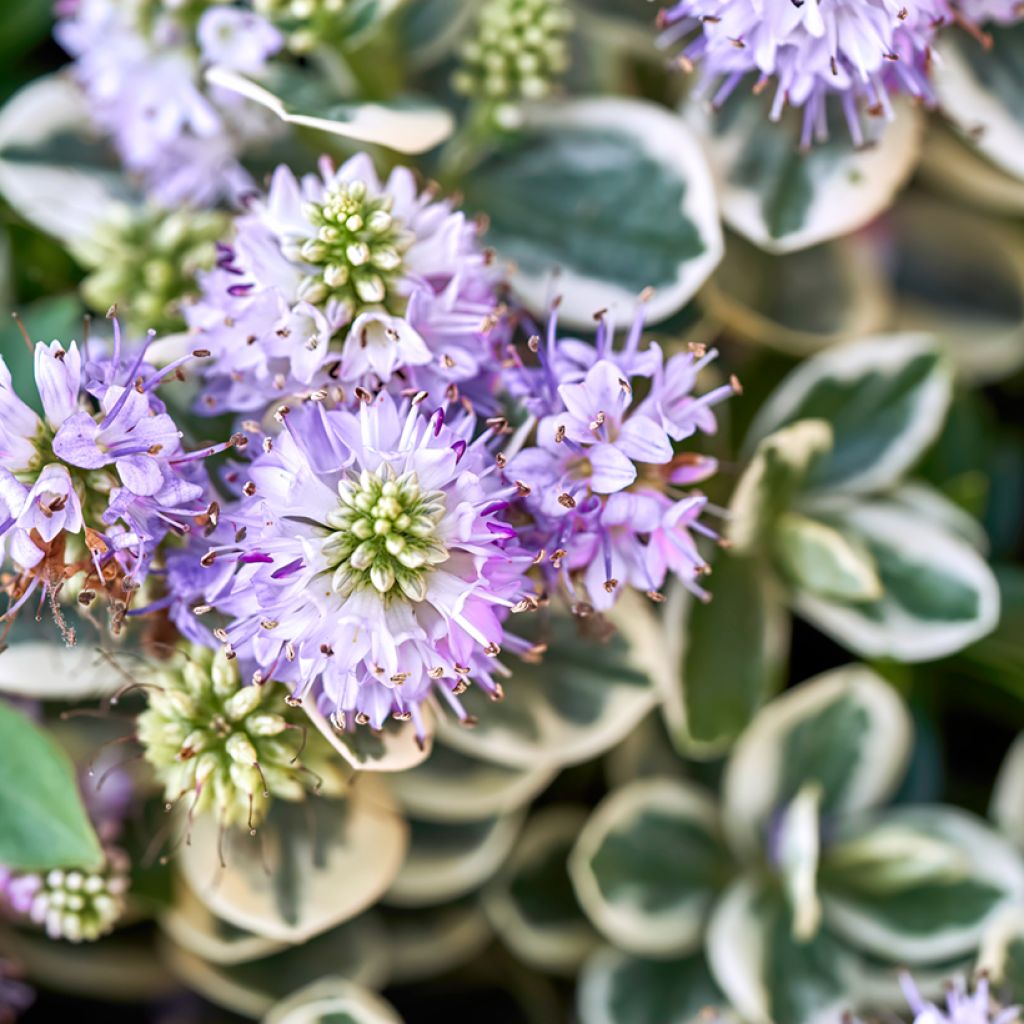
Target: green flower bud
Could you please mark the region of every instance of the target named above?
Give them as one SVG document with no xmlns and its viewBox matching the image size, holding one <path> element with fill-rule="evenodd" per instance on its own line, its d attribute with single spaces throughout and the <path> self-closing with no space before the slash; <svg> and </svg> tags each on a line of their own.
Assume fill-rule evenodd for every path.
<svg viewBox="0 0 1024 1024">
<path fill-rule="evenodd" d="M 140 210 L 121 208 L 115 217 L 98 228 L 83 256 L 91 271 L 82 283 L 82 295 L 87 304 L 98 312 L 104 313 L 112 306 L 117 306 L 129 331 L 140 334 L 151 328 L 162 334 L 184 330 L 185 324 L 180 309 L 198 293 L 195 277 L 198 272 L 212 267 L 216 258 L 215 243 L 227 233 L 231 221 L 226 215 L 215 211 L 178 210 L 170 213 L 155 207 Z"/>
<path fill-rule="evenodd" d="M 148 707 L 137 719 L 137 733 L 146 757 L 164 786 L 166 800 L 170 803 L 186 798 L 193 813 L 213 812 L 224 825 L 247 825 L 251 831 L 264 819 L 272 797 L 299 802 L 310 790 L 339 795 L 347 783 L 345 765 L 321 735 L 310 726 L 304 712 L 284 701 L 287 691 L 280 683 L 244 685 L 236 664 L 222 652 L 182 643 L 174 655 L 154 671 Z"/>
<path fill-rule="evenodd" d="M 485 97 L 493 111 L 492 120 L 500 127 L 511 125 L 517 120 L 505 109 L 517 103 L 543 99 L 553 92 L 558 78 L 568 69 L 570 61 L 568 38 L 574 20 L 564 0 L 482 0 L 477 16 L 475 36 L 465 41 L 460 52 L 460 65 L 451 78 L 455 92 L 471 97 Z"/>
</svg>

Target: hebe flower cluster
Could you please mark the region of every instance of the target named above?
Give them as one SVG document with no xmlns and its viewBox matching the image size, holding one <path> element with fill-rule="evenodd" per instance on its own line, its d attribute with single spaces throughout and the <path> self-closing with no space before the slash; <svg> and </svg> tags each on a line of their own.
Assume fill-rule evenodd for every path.
<svg viewBox="0 0 1024 1024">
<path fill-rule="evenodd" d="M 752 80 L 755 92 L 772 89 L 771 118 L 777 120 L 787 104 L 803 110 L 802 145 L 828 137 L 828 99 L 836 97 L 855 144 L 864 143 L 860 107 L 873 115 L 892 116 L 890 94 L 898 91 L 928 102 L 933 94 L 928 77 L 932 39 L 937 29 L 955 19 L 947 0 L 817 0 L 801 4 L 786 0 L 680 0 L 659 12 L 665 46 L 683 43 L 678 60 L 685 69 L 701 68 L 701 93 L 720 106 L 742 82 Z"/>
<path fill-rule="evenodd" d="M 189 354 L 158 372 L 145 362 L 146 344 L 128 358 L 123 350 L 117 321 L 112 355 L 90 362 L 87 351 L 73 342 L 66 349 L 59 341 L 34 345 L 35 384 L 44 413 L 43 418 L 17 396 L 6 361 L 0 356 L 0 559 L 7 558 L 17 570 L 4 584 L 11 601 L 4 617 L 12 616 L 36 591 L 54 603 L 65 584 L 73 580 L 80 604 L 87 605 L 101 592 L 107 595 L 118 623 L 133 593 L 146 579 L 158 545 L 171 532 L 182 534 L 209 515 L 205 480 L 195 462 L 236 442 L 192 453 L 183 451 L 179 429 L 156 394 L 157 385 L 193 357 Z"/>
<path fill-rule="evenodd" d="M 341 729 L 363 722 L 378 730 L 390 716 L 414 722 L 419 736 L 427 732 L 421 704 L 436 691 L 464 718 L 458 696 L 471 681 L 498 695 L 502 649 L 525 651 L 530 646 L 505 630 L 507 614 L 521 605 L 531 558 L 520 548 L 507 511 L 518 489 L 504 480 L 493 449 L 501 435 L 495 427 L 478 432 L 476 418 L 461 408 L 421 412 L 424 395 L 399 404 L 384 390 L 352 412 L 315 403 L 278 411 L 285 430 L 262 441 L 262 451 L 248 467 L 244 498 L 222 514 L 237 532 L 235 543 L 210 548 L 202 562 L 212 569 L 226 560 L 238 568 L 226 585 L 220 578 L 210 601 L 231 623 L 216 633 L 232 656 L 254 667 L 254 680 L 278 679 L 290 685 L 296 698 L 311 696 Z"/>
<path fill-rule="evenodd" d="M 530 339 L 537 366 L 521 366 L 510 375 L 511 384 L 537 419 L 535 445 L 518 452 L 508 464 L 508 474 L 522 484 L 530 523 L 523 530 L 524 542 L 533 550 L 550 590 L 561 589 L 579 612 L 609 609 L 626 585 L 658 598 L 668 573 L 674 574 L 702 600 L 708 596 L 697 580 L 709 567 L 695 545 L 693 533 L 719 539 L 699 518 L 707 507 L 707 497 L 679 490 L 710 477 L 718 467 L 714 459 L 687 452 L 677 454 L 672 446 L 699 431 L 710 434 L 717 428 L 712 407 L 740 389 L 736 379 L 698 398 L 692 395 L 699 372 L 718 355 L 697 345 L 666 360 L 657 343 L 641 349 L 643 322 L 641 308 L 621 350 L 614 350 L 614 325 L 602 314 L 594 344 L 558 337 L 556 312 L 551 317 L 544 340 Z"/>
<path fill-rule="evenodd" d="M 320 174 L 298 179 L 283 166 L 273 176 L 268 195 L 237 220 L 234 243 L 223 248 L 216 269 L 200 277 L 203 295 L 188 312 L 188 320 L 212 354 L 201 411 L 263 411 L 271 402 L 322 392 L 343 405 L 360 389 L 372 392 L 381 386 L 410 394 L 423 389 L 454 402 L 463 394 L 486 405 L 494 388 L 495 352 L 502 339 L 490 256 L 479 248 L 476 226 L 429 190 L 420 193 L 410 170 L 400 167 L 381 183 L 368 156 L 358 155 L 336 170 L 324 159 Z"/>
<path fill-rule="evenodd" d="M 129 888 L 129 858 L 117 847 L 107 846 L 104 866 L 95 871 L 53 869 L 45 873 L 12 873 L 0 868 L 0 893 L 9 912 L 44 928 L 48 937 L 78 943 L 84 941 L 92 942 L 111 932 L 124 912 L 126 895 Z"/>
<path fill-rule="evenodd" d="M 206 206 L 254 187 L 238 158 L 247 145 L 274 137 L 275 123 L 262 112 L 224 90 L 208 90 L 203 83 L 204 68 L 215 64 L 245 73 L 257 73 L 285 42 L 280 32 L 255 11 L 213 0 L 60 0 L 55 37 L 74 60 L 73 72 L 87 94 L 90 110 L 98 126 L 111 137 L 126 168 L 141 177 L 152 197 L 168 205 L 189 202 Z"/>
</svg>

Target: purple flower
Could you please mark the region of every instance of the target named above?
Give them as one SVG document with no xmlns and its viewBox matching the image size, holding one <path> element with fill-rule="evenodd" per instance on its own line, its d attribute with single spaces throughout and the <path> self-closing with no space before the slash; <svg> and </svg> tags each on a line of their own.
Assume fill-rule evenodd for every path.
<svg viewBox="0 0 1024 1024">
<path fill-rule="evenodd" d="M 123 598 L 145 580 L 157 547 L 169 533 L 187 534 L 196 520 L 207 514 L 206 480 L 196 461 L 227 445 L 188 454 L 182 449 L 179 431 L 154 391 L 164 378 L 192 357 L 191 353 L 158 372 L 144 362 L 146 346 L 124 359 L 117 322 L 112 355 L 94 361 L 84 360 L 76 342 L 66 348 L 58 342 L 35 346 L 35 381 L 45 413 L 42 419 L 14 393 L 8 368 L 0 356 L 0 530 L 0 554 L 21 570 L 7 589 L 13 601 L 5 614 L 10 617 L 41 584 L 43 595 L 55 593 L 71 577 L 84 572 L 86 590 L 119 590 Z"/>
<path fill-rule="evenodd" d="M 86 94 L 95 123 L 111 137 L 128 170 L 141 176 L 152 196 L 170 207 L 183 202 L 210 204 L 252 188 L 252 181 L 237 159 L 248 143 L 271 139 L 279 127 L 270 116 L 222 90 L 208 93 L 201 79 L 205 65 L 217 60 L 244 72 L 257 72 L 284 43 L 279 33 L 261 16 L 231 7 L 213 6 L 198 17 L 195 5 L 162 4 L 154 11 L 151 5 L 122 3 L 118 0 L 83 0 L 62 10 L 54 35 L 74 60 L 73 69 Z"/>
<path fill-rule="evenodd" d="M 979 978 L 973 994 L 969 994 L 963 978 L 957 978 L 947 988 L 946 1008 L 945 1012 L 932 1002 L 923 999 L 910 974 L 904 971 L 900 976 L 900 983 L 909 1007 L 914 1015 L 914 1024 L 1012 1024 L 1020 1019 L 1021 1009 L 1015 1005 L 1004 1009 L 992 1009 L 988 980 L 984 975 Z"/>
<path fill-rule="evenodd" d="M 931 103 L 933 96 L 928 78 L 931 42 L 937 27 L 954 19 L 946 0 L 824 0 L 803 4 L 757 0 L 681 0 L 662 10 L 659 17 L 665 45 L 684 42 L 678 61 L 685 68 L 701 67 L 700 93 L 720 107 L 742 81 L 754 77 L 754 92 L 772 88 L 771 118 L 778 121 L 786 104 L 803 109 L 802 146 L 828 136 L 826 100 L 837 96 L 855 145 L 864 144 L 858 105 L 863 104 L 870 113 L 891 117 L 890 92 L 901 92 Z"/>
<path fill-rule="evenodd" d="M 475 418 L 462 412 L 450 418 L 440 410 L 427 418 L 415 403 L 400 406 L 384 392 L 354 413 L 311 403 L 283 415 L 285 431 L 263 441 L 263 453 L 251 462 L 244 499 L 222 513 L 238 539 L 210 550 L 201 561 L 213 571 L 221 562 L 237 567 L 231 581 L 211 603 L 232 622 L 216 635 L 235 655 L 256 667 L 256 680 L 277 679 L 289 684 L 297 696 L 311 692 L 340 728 L 366 722 L 379 729 L 389 716 L 413 720 L 421 737 L 426 731 L 421 704 L 436 691 L 463 717 L 458 695 L 472 680 L 494 694 L 505 671 L 498 657 L 502 649 L 525 650 L 529 645 L 506 632 L 503 620 L 522 597 L 531 560 L 521 550 L 505 510 L 517 489 L 504 481 L 492 453 L 493 430 L 475 437 Z"/>
<path fill-rule="evenodd" d="M 205 11 L 199 19 L 196 36 L 204 62 L 223 66 L 245 73 L 259 73 L 269 59 L 283 48 L 284 39 L 280 32 L 261 16 L 253 12 L 234 7 L 214 6 Z"/>
<path fill-rule="evenodd" d="M 202 298 L 186 312 L 190 323 L 216 358 L 209 364 L 202 408 L 210 413 L 255 411 L 292 396 L 327 392 L 336 404 L 350 402 L 358 388 L 411 393 L 426 390 L 438 401 L 466 396 L 492 406 L 500 348 L 504 343 L 489 256 L 480 250 L 475 227 L 449 203 L 419 190 L 411 171 L 399 166 L 381 183 L 368 156 L 361 153 L 336 170 L 324 159 L 320 174 L 297 179 L 286 166 L 276 169 L 267 196 L 251 203 L 249 211 L 237 219 L 234 243 L 222 248 L 217 268 L 201 276 Z"/>
<path fill-rule="evenodd" d="M 1024 18 L 1024 4 L 1019 0 L 960 0 L 958 8 L 969 22 L 975 25 L 982 25 L 992 23 L 1000 25 L 1009 25 L 1017 23 Z"/>
<path fill-rule="evenodd" d="M 714 474 L 716 460 L 691 453 L 676 453 L 673 444 L 698 432 L 713 433 L 717 426 L 712 407 L 740 389 L 736 380 L 696 398 L 692 393 L 700 372 L 718 355 L 697 345 L 666 360 L 656 343 L 641 348 L 642 312 L 638 314 L 621 350 L 615 350 L 613 325 L 602 318 L 594 346 L 575 339 L 558 339 L 556 316 L 550 319 L 544 343 L 533 337 L 529 348 L 537 355 L 536 365 L 518 364 L 508 377 L 511 387 L 538 420 L 533 445 L 521 448 L 508 463 L 508 474 L 520 484 L 521 503 L 531 522 L 522 531 L 524 544 L 534 551 L 551 590 L 561 587 L 577 609 L 605 610 L 614 604 L 624 585 L 658 596 L 668 574 L 676 575 L 701 599 L 708 596 L 697 580 L 708 568 L 692 537 L 696 533 L 718 540 L 717 534 L 700 521 L 707 498 L 678 490 Z M 635 404 L 634 392 L 646 395 Z"/>
</svg>

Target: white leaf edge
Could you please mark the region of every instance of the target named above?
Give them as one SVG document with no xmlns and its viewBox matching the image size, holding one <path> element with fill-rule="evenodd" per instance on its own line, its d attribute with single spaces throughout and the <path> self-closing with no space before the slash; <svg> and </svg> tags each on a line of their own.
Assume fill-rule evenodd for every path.
<svg viewBox="0 0 1024 1024">
<path fill-rule="evenodd" d="M 669 168 L 686 183 L 681 211 L 694 224 L 705 247 L 703 254 L 681 264 L 675 282 L 660 286 L 647 301 L 647 323 L 657 323 L 678 311 L 698 291 L 722 258 L 724 246 L 712 177 L 697 139 L 681 118 L 647 101 L 605 97 L 531 106 L 526 112 L 525 128 L 591 128 L 622 133 L 646 156 Z M 563 327 L 592 330 L 595 311 L 606 309 L 632 315 L 639 297 L 610 281 L 577 274 L 572 268 L 563 266 L 532 274 L 516 267 L 510 275 L 513 289 L 530 309 L 539 314 L 547 312 L 554 294 L 560 294 L 559 321 Z"/>
<path fill-rule="evenodd" d="M 207 69 L 205 77 L 210 84 L 223 88 L 263 106 L 285 123 L 326 132 L 366 143 L 384 146 L 405 155 L 424 153 L 441 144 L 452 134 L 455 124 L 452 114 L 443 108 L 433 106 L 418 108 L 400 109 L 373 102 L 356 103 L 350 106 L 351 120 L 342 122 L 314 116 L 288 113 L 281 99 L 269 90 L 243 75 L 222 66 L 214 66 Z"/>
<path fill-rule="evenodd" d="M 881 622 L 865 616 L 857 606 L 831 601 L 803 591 L 793 591 L 791 601 L 796 612 L 860 656 L 868 658 L 889 657 L 911 663 L 934 660 L 954 653 L 989 634 L 998 625 L 1001 603 L 999 584 L 987 562 L 972 545 L 942 525 L 927 521 L 920 512 L 895 502 L 880 499 L 849 506 L 842 514 L 842 524 L 869 539 L 878 538 L 917 564 L 934 563 L 975 589 L 978 595 L 978 615 L 965 622 L 925 621 L 908 614 L 887 594 L 881 601 L 887 612 Z"/>
<path fill-rule="evenodd" d="M 61 644 L 42 641 L 14 642 L 0 654 L 0 694 L 42 700 L 75 701 L 110 695 L 124 685 L 124 680 L 115 667 L 94 648 L 84 646 L 66 647 Z"/>
<path fill-rule="evenodd" d="M 755 859 L 763 846 L 763 825 L 780 804 L 778 788 L 782 775 L 782 740 L 796 726 L 838 701 L 851 696 L 871 715 L 871 727 L 865 735 L 857 775 L 847 784 L 841 809 L 845 814 L 865 810 L 881 804 L 895 791 L 907 766 L 912 740 L 912 726 L 907 708 L 891 686 L 865 665 L 851 664 L 819 675 L 791 689 L 765 705 L 738 740 L 725 767 L 722 785 L 722 810 L 725 833 L 736 855 L 745 860 Z"/>
<path fill-rule="evenodd" d="M 552 846 L 576 838 L 587 819 L 588 808 L 578 806 L 554 805 L 542 809 L 531 818 L 512 853 L 499 874 L 484 891 L 482 897 L 483 909 L 494 930 L 515 955 L 535 969 L 571 977 L 600 941 L 581 911 L 579 921 L 560 928 L 542 928 L 529 921 L 521 912 L 509 889 L 509 884 L 519 870 L 533 863 Z"/>
<path fill-rule="evenodd" d="M 912 966 L 938 963 L 969 955 L 977 948 L 988 926 L 1002 909 L 1024 899 L 1024 864 L 1010 843 L 980 819 L 955 807 L 939 805 L 912 805 L 893 809 L 893 814 L 927 816 L 929 834 L 933 831 L 967 856 L 972 876 L 992 884 L 1006 891 L 1006 901 L 973 926 L 937 928 L 926 936 L 915 934 L 910 936 L 894 931 L 845 898 L 821 892 L 827 926 L 847 941 L 879 957 Z"/>
<path fill-rule="evenodd" d="M 432 907 L 458 898 L 478 888 L 498 871 L 511 853 L 525 821 L 524 811 L 495 819 L 481 841 L 474 846 L 465 848 L 456 856 L 446 855 L 432 856 L 417 849 L 414 838 L 402 868 L 382 897 L 382 902 L 391 906 L 403 908 Z"/>
<path fill-rule="evenodd" d="M 961 130 L 966 141 L 996 166 L 1017 179 L 1024 179 L 1024 126 L 1001 102 L 977 81 L 968 62 L 959 51 L 960 46 L 981 46 L 979 42 L 963 32 L 940 38 L 935 49 L 941 73 L 935 75 L 934 84 L 941 108 Z"/>
<path fill-rule="evenodd" d="M 803 227 L 779 238 L 773 237 L 767 227 L 761 209 L 761 194 L 750 187 L 729 182 L 728 167 L 739 155 L 746 142 L 746 133 L 741 130 L 724 136 L 715 134 L 706 105 L 691 102 L 684 109 L 684 117 L 700 134 L 716 177 L 722 216 L 728 226 L 766 252 L 785 255 L 850 234 L 873 220 L 890 206 L 895 196 L 904 186 L 917 165 L 924 136 L 925 119 L 921 111 L 907 99 L 894 103 L 894 119 L 886 124 L 875 144 L 860 150 L 852 148 L 844 160 L 833 165 L 823 187 L 817 188 Z M 864 197 L 865 181 L 873 188 L 869 202 Z"/>
<path fill-rule="evenodd" d="M 841 344 L 812 357 L 790 373 L 762 406 L 750 427 L 745 444 L 748 449 L 779 428 L 822 379 L 829 378 L 845 382 L 853 381 L 870 372 L 896 373 L 904 364 L 921 355 L 936 352 L 938 348 L 930 335 L 919 333 L 893 333 Z M 940 362 L 939 369 L 919 391 L 914 413 L 901 434 L 893 438 L 870 467 L 829 487 L 829 492 L 864 493 L 895 485 L 940 433 L 952 398 L 953 374 L 948 363 Z M 842 438 L 836 437 L 836 445 L 841 444 Z"/>
<path fill-rule="evenodd" d="M 78 246 L 87 244 L 97 227 L 111 216 L 114 210 L 124 205 L 124 196 L 111 187 L 115 172 L 90 172 L 81 168 L 28 162 L 15 164 L 3 158 L 2 153 L 10 145 L 28 146 L 43 141 L 62 128 L 77 134 L 91 122 L 91 115 L 82 93 L 69 77 L 56 73 L 34 79 L 15 93 L 0 110 L 0 193 L 19 214 L 42 231 L 59 239 L 74 250 Z"/>
<path fill-rule="evenodd" d="M 690 954 L 699 948 L 713 895 L 710 891 L 694 893 L 666 908 L 662 914 L 608 901 L 603 894 L 592 866 L 593 858 L 612 831 L 628 831 L 634 821 L 650 808 L 671 811 L 704 827 L 712 837 L 720 834 L 718 809 L 712 797 L 694 784 L 681 780 L 654 778 L 630 783 L 611 793 L 598 805 L 581 831 L 569 858 L 569 874 L 579 902 L 594 925 L 619 948 L 642 957 L 669 958 Z"/>
<path fill-rule="evenodd" d="M 402 1024 L 401 1019 L 392 1006 L 374 993 L 363 987 L 341 978 L 323 978 L 300 989 L 284 1000 L 274 1005 L 263 1018 L 263 1024 L 318 1024 L 325 1016 L 346 1013 L 360 1024 Z"/>
<path fill-rule="evenodd" d="M 993 791 L 989 808 L 989 816 L 1004 834 L 1014 842 L 1018 849 L 1024 850 L 1024 733 L 1020 733 L 1014 740 L 1000 767 Z"/>
</svg>

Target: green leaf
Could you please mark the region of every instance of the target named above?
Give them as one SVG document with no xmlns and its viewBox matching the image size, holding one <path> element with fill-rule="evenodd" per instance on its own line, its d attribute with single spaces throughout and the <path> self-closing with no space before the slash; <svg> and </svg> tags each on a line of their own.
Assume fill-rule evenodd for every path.
<svg viewBox="0 0 1024 1024">
<path fill-rule="evenodd" d="M 579 906 L 568 875 L 567 863 L 570 851 L 587 817 L 586 808 L 555 804 L 544 808 L 531 818 L 506 864 L 484 892 L 484 909 L 497 934 L 520 959 L 535 969 L 572 976 L 598 943 L 598 939 Z"/>
<path fill-rule="evenodd" d="M 726 1001 L 710 975 L 704 956 L 697 955 L 681 960 L 660 961 L 638 958 L 606 946 L 592 956 L 583 967 L 577 991 L 577 1010 L 581 1024 L 699 1024 L 710 1021 L 732 1024 L 737 1019 L 730 1011 L 710 1016 L 708 1010 L 721 1008 Z"/>
<path fill-rule="evenodd" d="M 396 876 L 404 858 L 408 832 L 386 789 L 374 776 L 363 775 L 354 782 L 345 801 L 314 799 L 300 805 L 275 801 L 265 823 L 254 836 L 239 828 L 224 832 L 212 815 L 201 815 L 191 824 L 190 841 L 179 851 L 178 863 L 191 888 L 216 916 L 248 932 L 280 942 L 301 943 L 355 916 L 376 900 Z M 227 867 L 219 870 L 221 854 Z"/>
<path fill-rule="evenodd" d="M 206 71 L 207 81 L 262 105 L 286 123 L 342 136 L 359 142 L 385 146 L 403 154 L 419 154 L 435 148 L 450 135 L 454 127 L 454 119 L 448 110 L 422 102 L 346 102 L 325 90 L 325 78 L 296 68 L 280 68 L 262 84 L 224 67 L 215 66 Z"/>
<path fill-rule="evenodd" d="M 715 896 L 728 877 L 728 861 L 720 835 L 717 810 L 712 799 L 701 789 L 679 780 L 655 779 L 634 782 L 612 792 L 596 809 L 579 836 L 570 859 L 570 874 L 580 903 L 596 927 L 618 947 L 641 956 L 666 957 L 691 953 L 699 946 L 707 915 Z"/>
<path fill-rule="evenodd" d="M 794 585 L 822 597 L 854 602 L 877 600 L 882 596 L 883 590 L 876 565 L 866 546 L 853 540 L 826 524 L 796 513 L 788 513 L 779 518 L 774 536 L 776 557 L 784 572 Z"/>
<path fill-rule="evenodd" d="M 826 854 L 821 871 L 822 902 L 828 928 L 868 954 L 894 963 L 919 964 L 939 963 L 970 954 L 978 945 L 989 923 L 1005 906 L 1019 902 L 1024 894 L 1024 866 L 1014 848 L 980 819 L 953 807 L 923 806 L 893 808 L 876 817 L 846 821 L 837 835 L 836 854 L 840 861 L 833 870 Z M 842 864 L 844 844 L 866 842 L 881 829 L 906 837 L 903 842 L 881 847 L 884 853 L 898 862 L 891 867 L 861 859 Z M 938 856 L 930 850 L 938 844 L 949 848 L 946 856 Z M 910 841 L 915 833 L 921 838 L 916 845 Z"/>
<path fill-rule="evenodd" d="M 501 257 L 516 264 L 511 285 L 534 314 L 546 314 L 553 292 L 552 274 L 559 271 L 560 319 L 570 327 L 592 326 L 594 312 L 614 305 L 632 310 L 640 292 L 649 287 L 656 289 L 648 304 L 648 320 L 655 323 L 677 312 L 705 281 L 723 254 L 713 186 L 700 146 L 680 118 L 647 102 L 605 98 L 539 106 L 529 114 L 523 135 L 473 168 L 462 183 L 468 207 L 486 214 L 491 224 L 489 238 Z"/>
<path fill-rule="evenodd" d="M 933 660 L 954 653 L 991 632 L 999 620 L 1000 590 L 991 568 L 975 548 L 943 524 L 929 521 L 918 508 L 910 508 L 898 501 L 878 499 L 853 505 L 831 515 L 830 524 L 869 550 L 876 564 L 884 593 L 880 600 L 857 603 L 842 602 L 801 590 L 793 593 L 794 610 L 848 648 L 865 657 L 891 657 L 910 662 Z"/>
<path fill-rule="evenodd" d="M 411 820 L 409 849 L 403 864 L 383 898 L 391 905 L 401 907 L 421 907 L 438 905 L 460 897 L 477 888 L 494 876 L 510 854 L 522 827 L 525 814 L 520 813 L 479 821 L 451 823 Z"/>
<path fill-rule="evenodd" d="M 818 461 L 809 474 L 808 487 L 820 491 L 866 492 L 893 485 L 913 466 L 940 432 L 952 396 L 952 374 L 933 342 L 925 336 L 885 335 L 837 347 L 805 361 L 785 379 L 760 410 L 745 441 L 747 449 L 780 428 L 805 419 L 825 420 L 833 428 L 834 444 L 829 456 Z"/>
<path fill-rule="evenodd" d="M 61 748 L 43 731 L 22 714 L 0 701 L 0 823 L 0 864 L 21 871 L 44 871 L 54 868 L 97 869 L 103 862 L 102 850 L 82 803 L 72 764 Z"/>
<path fill-rule="evenodd" d="M 821 786 L 821 808 L 826 816 L 849 813 L 877 806 L 893 793 L 905 770 L 911 742 L 910 718 L 902 702 L 886 682 L 864 666 L 852 665 L 823 674 L 785 692 L 761 710 L 737 743 L 726 766 L 723 783 L 723 812 L 726 832 L 738 856 L 759 856 L 768 827 L 776 812 L 792 800 L 808 782 Z"/>
<path fill-rule="evenodd" d="M 400 49 L 403 57 L 414 70 L 421 70 L 432 67 L 445 59 L 454 50 L 466 33 L 473 15 L 473 5 L 467 0 L 417 0 L 417 2 L 403 4 L 399 9 L 396 25 L 400 40 Z"/>
<path fill-rule="evenodd" d="M 682 585 L 671 591 L 664 607 L 665 644 L 674 636 L 682 647 L 679 657 L 681 672 L 664 695 L 662 710 L 669 730 L 680 752 L 693 756 L 712 755 L 727 748 L 751 720 L 760 706 L 782 685 L 788 649 L 790 617 L 782 602 L 782 594 L 760 559 L 728 550 L 715 556 L 709 587 L 713 599 L 708 603 L 697 602 Z M 652 656 L 664 660 L 665 645 L 657 645 Z M 742 645 L 734 642 L 736 635 L 744 638 Z"/>
<path fill-rule="evenodd" d="M 702 104 L 693 103 L 686 116 L 706 137 L 710 160 L 719 184 L 723 216 L 729 226 L 759 246 L 773 253 L 789 253 L 855 231 L 884 211 L 912 173 L 919 156 L 923 131 L 923 117 L 909 102 L 897 104 L 893 122 L 876 119 L 868 126 L 870 145 L 857 148 L 843 131 L 803 152 L 798 146 L 800 113 L 789 110 L 786 124 L 781 126 L 767 117 L 765 99 L 737 89 L 722 110 L 708 114 Z"/>
<path fill-rule="evenodd" d="M 892 231 L 886 261 L 896 294 L 895 325 L 902 331 L 927 331 L 946 349 L 961 378 L 974 382 L 1003 379 L 1024 365 L 1024 241 L 1014 225 L 946 202 L 917 197 L 901 203 L 891 214 Z"/>
<path fill-rule="evenodd" d="M 263 1018 L 265 1024 L 401 1024 L 401 1019 L 391 1006 L 373 992 L 339 978 L 326 978 L 305 987 L 274 1006 Z"/>
<path fill-rule="evenodd" d="M 446 744 L 467 755 L 524 770 L 573 764 L 591 759 L 621 741 L 657 701 L 645 668 L 638 661 L 638 652 L 617 636 L 606 642 L 580 634 L 594 620 L 581 621 L 565 616 L 553 616 L 537 639 L 547 643 L 547 650 L 540 664 L 516 663 L 504 685 L 505 696 L 495 703 L 478 687 L 471 687 L 460 699 L 468 712 L 477 722 L 469 729 L 450 716 L 438 715 L 438 734 Z M 524 620 L 519 632 L 529 629 L 532 623 Z"/>
<path fill-rule="evenodd" d="M 1024 116 L 1021 111 L 1020 97 L 1024 88 L 1024 25 L 988 25 L 985 32 L 991 39 L 991 47 L 986 47 L 967 33 L 946 34 L 937 48 L 937 55 L 942 65 L 942 75 L 936 75 L 935 87 L 944 111 L 958 128 L 965 140 L 998 167 L 1019 179 L 1024 179 Z"/>
<path fill-rule="evenodd" d="M 735 487 L 730 508 L 728 537 L 737 551 L 745 553 L 757 550 L 773 532 L 777 519 L 795 504 L 815 466 L 829 457 L 833 442 L 832 429 L 824 419 L 805 419 L 780 429 L 760 441 L 750 461 Z"/>
<path fill-rule="evenodd" d="M 834 1024 L 859 998 L 857 957 L 825 931 L 820 931 L 811 941 L 795 941 L 790 915 L 777 893 L 746 875 L 733 883 L 716 907 L 709 927 L 706 951 L 713 976 L 743 1020 L 784 1024 Z"/>
</svg>

